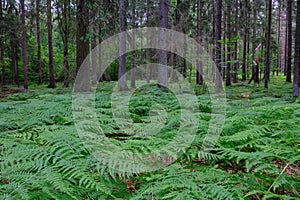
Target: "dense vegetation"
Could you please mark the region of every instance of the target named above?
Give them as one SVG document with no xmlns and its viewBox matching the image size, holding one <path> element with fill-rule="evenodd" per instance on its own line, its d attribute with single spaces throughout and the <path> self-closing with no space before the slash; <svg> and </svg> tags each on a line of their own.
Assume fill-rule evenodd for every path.
<svg viewBox="0 0 300 200">
<path fill-rule="evenodd" d="M 191 146 L 173 163 L 153 173 L 136 172 L 121 174 L 109 167 L 98 162 L 83 145 L 75 129 L 72 114 L 71 91 L 67 89 L 58 89 L 54 90 L 37 88 L 30 92 L 10 95 L 1 100 L 1 120 L 0 124 L 1 132 L 0 152 L 1 158 L 0 189 L 1 199 L 153 199 L 299 199 L 300 167 L 299 158 L 300 131 L 299 127 L 300 119 L 300 101 L 290 97 L 291 84 L 285 83 L 282 77 L 275 80 L 268 91 L 263 90 L 262 86 L 257 87 L 237 85 L 227 88 L 227 106 L 226 123 L 216 145 L 208 152 L 201 151 L 201 146 L 210 118 L 210 98 L 203 87 L 198 93 L 200 124 L 197 130 L 197 135 Z M 111 113 L 110 94 L 114 87 L 114 82 L 104 82 L 99 85 L 96 95 L 96 108 L 99 122 L 109 140 L 122 143 L 127 150 L 137 146 L 146 146 L 151 149 L 159 147 L 172 137 L 172 130 L 176 129 L 176 120 L 168 119 L 166 127 L 161 133 L 139 140 L 133 135 L 124 135 L 115 122 Z M 153 98 L 153 87 L 150 91 L 145 88 L 141 95 L 133 96 L 130 105 L 130 112 L 137 124 L 144 125 L 148 124 L 149 98 Z M 176 110 L 176 99 L 167 93 L 170 108 L 167 115 L 172 115 Z M 108 162 L 112 165 L 116 161 L 112 160 Z"/>
</svg>

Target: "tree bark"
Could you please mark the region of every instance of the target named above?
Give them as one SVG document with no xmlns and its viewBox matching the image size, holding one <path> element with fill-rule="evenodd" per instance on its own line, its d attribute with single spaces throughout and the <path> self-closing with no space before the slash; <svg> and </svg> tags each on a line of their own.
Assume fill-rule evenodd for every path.
<svg viewBox="0 0 300 200">
<path fill-rule="evenodd" d="M 197 11 L 197 24 L 198 34 L 197 41 L 200 46 L 202 42 L 202 13 L 203 7 L 202 0 L 198 0 Z M 203 83 L 203 65 L 201 60 L 198 61 L 196 65 L 197 72 L 196 73 L 196 83 L 200 85 L 204 84 Z M 198 48 L 198 57 L 200 58 L 201 53 L 201 49 L 199 46 Z"/>
<path fill-rule="evenodd" d="M 253 14 L 253 28 L 252 45 L 252 62 L 253 60 L 252 69 L 252 78 L 250 79 L 253 79 L 255 84 L 259 84 L 259 63 L 257 62 L 254 63 L 255 59 L 255 53 L 257 44 L 256 43 L 256 31 L 257 33 L 256 29 L 257 13 L 257 9 L 254 9 Z M 254 8 L 257 8 L 257 0 L 254 0 Z"/>
<path fill-rule="evenodd" d="M 147 48 L 146 51 L 146 59 L 147 63 L 146 68 L 146 79 L 147 83 L 150 83 L 150 79 L 152 78 L 151 74 L 151 70 L 152 71 L 148 62 L 150 62 L 150 49 Z M 150 27 L 150 0 L 147 0 L 146 3 L 147 4 L 146 11 L 147 27 Z M 147 36 L 147 45 L 148 47 L 150 43 L 148 35 Z M 147 32 L 146 34 L 148 34 Z"/>
<path fill-rule="evenodd" d="M 278 0 L 278 17 L 277 21 L 278 19 L 277 30 L 277 39 L 278 49 L 277 64 L 276 71 L 278 77 L 279 73 L 279 72 L 281 68 L 281 47 L 280 43 L 281 39 L 281 0 Z"/>
<path fill-rule="evenodd" d="M 49 84 L 48 88 L 55 88 L 54 71 L 53 51 L 52 31 L 52 21 L 51 4 L 51 0 L 47 0 L 47 18 L 48 36 L 48 45 L 49 63 Z"/>
<path fill-rule="evenodd" d="M 90 86 L 90 61 L 89 59 L 82 65 L 89 53 L 89 43 L 87 39 L 84 37 L 86 37 L 88 32 L 89 18 L 89 13 L 84 0 L 77 0 L 77 4 L 76 19 L 77 23 L 76 36 L 76 70 L 77 76 L 75 86 L 75 92 L 85 92 L 90 91 L 91 87 Z M 78 74 L 79 70 L 81 72 Z"/>
<path fill-rule="evenodd" d="M 238 61 L 238 41 L 235 41 L 234 48 L 234 63 L 233 82 L 236 83 L 237 83 L 237 76 L 239 64 L 237 61 Z M 238 36 L 238 26 L 239 28 L 238 21 L 238 14 L 239 10 L 238 5 L 238 0 L 235 0 L 235 36 Z"/>
<path fill-rule="evenodd" d="M 24 90 L 27 91 L 28 89 L 28 74 L 27 57 L 27 38 L 26 34 L 27 28 L 26 30 L 25 15 L 25 7 L 24 0 L 22 0 L 20 1 L 21 5 L 21 13 L 22 31 L 22 50 L 23 64 L 24 82 Z"/>
<path fill-rule="evenodd" d="M 62 19 L 62 34 L 63 44 L 64 62 L 64 87 L 68 87 L 69 85 L 70 78 L 69 75 L 69 30 L 69 10 L 70 4 L 69 0 L 64 0 L 63 4 Z"/>
<path fill-rule="evenodd" d="M 231 84 L 231 52 L 231 20 L 231 0 L 227 0 L 227 37 L 228 41 L 227 46 L 227 59 L 226 76 L 226 86 L 230 86 Z"/>
<path fill-rule="evenodd" d="M 168 71 L 166 67 L 168 61 L 167 56 L 168 55 L 167 51 L 161 50 L 159 50 L 158 53 L 158 87 L 160 87 L 166 89 L 168 88 Z M 159 0 L 159 27 L 162 28 L 167 28 L 168 23 L 168 19 L 169 5 L 168 6 L 169 1 L 167 0 Z M 163 30 L 160 30 L 159 35 L 159 40 L 162 44 L 166 44 L 166 40 L 165 35 Z"/>
<path fill-rule="evenodd" d="M 132 34 L 131 47 L 133 51 L 131 51 L 130 63 L 131 69 L 130 73 L 131 81 L 131 88 L 135 88 L 136 87 L 135 80 L 135 44 L 135 36 L 134 31 Z M 135 15 L 135 0 L 131 0 L 132 13 L 131 20 L 131 29 L 135 29 L 136 18 Z"/>
<path fill-rule="evenodd" d="M 297 9 L 296 24 L 295 41 L 295 45 L 294 66 L 295 64 L 294 69 L 293 91 L 293 95 L 294 97 L 298 97 L 299 95 L 299 90 L 300 72 L 300 0 L 297 0 Z"/>
<path fill-rule="evenodd" d="M 120 90 L 128 90 L 128 89 L 126 81 L 126 32 L 125 34 L 126 28 L 126 13 L 125 0 L 120 0 L 120 5 L 119 10 L 120 16 L 120 30 L 121 34 L 122 32 L 124 33 L 120 35 L 120 54 L 118 78 L 118 85 Z"/>
<path fill-rule="evenodd" d="M 248 21 L 248 2 L 249 1 L 245 0 L 244 13 L 244 18 L 245 22 L 244 27 L 245 25 L 244 29 L 244 33 L 243 50 L 243 58 L 242 75 L 242 81 L 246 81 L 247 75 L 247 49 L 248 37 L 247 39 L 248 33 L 247 35 L 248 29 L 247 25 Z"/>
<path fill-rule="evenodd" d="M 288 38 L 287 45 L 287 58 L 286 75 L 286 80 L 287 82 L 291 82 L 291 77 L 292 53 L 292 0 L 287 0 L 287 40 Z"/>
<path fill-rule="evenodd" d="M 0 28 L 0 50 L 1 66 L 1 73 L 2 71 L 1 78 L 1 82 L 2 88 L 6 85 L 5 68 L 5 56 L 4 41 L 3 30 L 1 26 Z M 3 6 L 2 2 L 0 2 L 0 21 L 3 21 L 3 9 L 2 5 Z"/>
<path fill-rule="evenodd" d="M 222 80 L 220 75 L 221 73 L 222 68 L 221 67 L 221 58 L 222 60 L 221 53 L 221 42 L 220 44 L 222 29 L 222 0 L 216 0 L 216 7 L 215 5 L 216 11 L 216 48 L 216 65 L 219 72 L 220 73 L 216 73 L 216 86 L 219 91 L 222 87 Z"/>
<path fill-rule="evenodd" d="M 42 73 L 42 68 L 41 51 L 41 40 L 40 21 L 40 0 L 36 0 L 36 27 L 37 43 L 37 51 L 38 67 L 38 72 L 39 84 L 42 84 L 43 80 Z"/>
<path fill-rule="evenodd" d="M 271 31 L 272 13 L 272 0 L 268 0 L 267 3 L 268 18 L 267 33 L 267 38 L 266 51 L 265 68 L 265 81 L 264 85 L 265 89 L 268 89 L 268 84 L 270 77 L 270 54 L 271 36 Z"/>
</svg>

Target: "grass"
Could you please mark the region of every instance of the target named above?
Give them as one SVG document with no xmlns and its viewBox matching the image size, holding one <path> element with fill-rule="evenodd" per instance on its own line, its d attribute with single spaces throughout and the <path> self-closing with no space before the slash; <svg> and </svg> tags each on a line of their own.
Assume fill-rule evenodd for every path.
<svg viewBox="0 0 300 200">
<path fill-rule="evenodd" d="M 127 105 L 112 103 L 110 99 L 115 83 L 101 83 L 97 89 L 95 109 L 97 114 L 97 120 L 101 126 L 104 140 L 119 148 L 121 152 L 113 152 L 112 156 L 96 158 L 90 152 L 76 131 L 72 110 L 72 98 L 71 89 L 48 89 L 36 88 L 27 93 L 8 94 L 0 100 L 0 199 L 221 199 L 300 199 L 300 191 L 300 100 L 291 97 L 292 86 L 280 78 L 273 77 L 269 90 L 264 90 L 263 86 L 237 85 L 226 88 L 227 103 L 225 124 L 216 144 L 205 152 L 202 147 L 211 117 L 211 100 L 204 87 L 192 86 L 197 90 L 199 107 L 196 114 L 199 124 L 195 132 L 194 139 L 188 147 L 173 155 L 171 148 L 168 158 L 159 153 L 148 157 L 150 161 L 145 163 L 159 166 L 158 171 L 148 172 L 147 166 L 134 163 L 123 165 L 127 158 L 134 156 L 143 158 L 151 152 L 156 152 L 175 140 L 181 140 L 176 137 L 181 125 L 181 108 L 178 99 L 171 93 L 162 93 L 153 87 L 144 87 L 134 92 Z M 91 132 L 99 134 L 92 126 L 84 127 Z M 118 105 L 120 113 L 112 110 L 113 105 Z M 126 113 L 130 120 L 121 120 Z M 109 148 L 105 146 L 101 150 L 109 152 Z M 122 166 L 123 171 L 117 170 L 117 166 Z"/>
</svg>

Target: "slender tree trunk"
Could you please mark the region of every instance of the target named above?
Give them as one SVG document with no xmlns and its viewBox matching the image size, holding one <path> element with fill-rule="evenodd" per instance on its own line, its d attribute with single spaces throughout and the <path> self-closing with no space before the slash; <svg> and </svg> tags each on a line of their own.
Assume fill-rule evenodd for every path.
<svg viewBox="0 0 300 200">
<path fill-rule="evenodd" d="M 134 52 L 135 46 L 135 35 L 133 31 L 131 43 L 131 48 L 134 50 L 131 53 L 130 61 L 131 69 L 130 73 L 131 79 L 131 88 L 135 88 L 136 87 L 135 80 L 135 50 Z M 135 29 L 136 18 L 135 15 L 135 0 L 131 0 L 132 13 L 131 20 L 131 28 L 134 29 Z"/>
<path fill-rule="evenodd" d="M 103 79 L 104 75 L 103 73 L 102 75 L 102 57 L 101 46 L 102 45 L 98 45 L 98 69 L 99 73 L 98 71 L 99 77 L 98 75 L 99 81 L 100 82 L 102 82 L 104 78 Z M 102 29 L 101 28 L 101 24 L 100 23 L 99 28 L 98 32 L 99 30 L 98 36 L 99 34 L 99 40 L 98 38 L 99 42 L 98 40 L 99 44 L 103 43 L 102 42 L 101 33 Z"/>
<path fill-rule="evenodd" d="M 216 11 L 216 39 L 216 65 L 219 72 L 220 73 L 216 73 L 216 86 L 219 91 L 222 87 L 222 80 L 220 75 L 221 73 L 222 68 L 221 67 L 221 42 L 220 44 L 222 29 L 222 0 L 216 0 L 216 7 L 215 5 Z"/>
<path fill-rule="evenodd" d="M 48 43 L 49 61 L 49 84 L 48 88 L 55 88 L 54 71 L 53 53 L 53 49 L 52 34 L 52 21 L 51 4 L 51 0 L 47 0 L 47 18 L 48 36 Z"/>
<path fill-rule="evenodd" d="M 202 42 L 202 13 L 203 7 L 202 0 L 198 0 L 197 19 L 198 17 L 197 23 L 198 33 L 197 42 L 198 42 L 200 46 Z M 203 67 L 201 59 L 196 65 L 197 70 L 196 75 L 196 83 L 200 85 L 204 84 L 203 83 Z M 200 58 L 201 52 L 201 48 L 198 48 L 198 54 Z"/>
<path fill-rule="evenodd" d="M 227 31 L 226 27 L 227 23 L 227 14 L 225 8 L 224 10 L 224 14 L 223 12 L 224 17 L 223 24 L 223 43 L 224 41 L 223 45 L 223 49 L 222 53 L 223 57 L 222 63 L 223 61 L 222 68 L 222 77 L 224 81 L 226 77 L 226 62 L 227 58 L 226 53 L 226 49 L 227 43 L 225 42 L 226 40 Z"/>
<path fill-rule="evenodd" d="M 245 0 L 244 13 L 244 18 L 245 22 L 244 27 L 245 25 L 244 29 L 244 33 L 243 50 L 243 58 L 242 75 L 242 81 L 246 81 L 247 75 L 247 49 L 248 37 L 247 39 L 248 33 L 247 34 L 248 30 L 247 24 L 248 22 L 248 0 Z"/>
<path fill-rule="evenodd" d="M 158 65 L 159 63 L 158 70 L 158 87 L 161 87 L 167 89 L 168 87 L 168 71 L 166 67 L 167 65 L 168 60 L 167 58 L 168 52 L 163 50 L 159 50 L 158 53 Z M 159 27 L 162 28 L 167 28 L 168 24 L 169 0 L 159 0 Z M 161 30 L 159 34 L 159 39 L 162 44 L 166 44 L 166 38 L 165 34 L 163 30 Z"/>
<path fill-rule="evenodd" d="M 6 85 L 5 68 L 5 52 L 4 41 L 3 30 L 1 26 L 0 28 L 0 49 L 1 65 L 1 73 L 2 71 L 1 78 L 1 82 L 2 88 Z M 0 2 L 0 21 L 3 21 L 3 10 L 2 6 L 3 6 L 2 2 Z"/>
<path fill-rule="evenodd" d="M 300 0 L 297 0 L 297 9 L 296 24 L 295 41 L 295 45 L 294 66 L 294 76 L 293 91 L 293 95 L 294 97 L 298 97 L 299 95 L 299 90 L 300 72 Z"/>
<path fill-rule="evenodd" d="M 227 0 L 227 36 L 228 40 L 227 47 L 227 59 L 226 76 L 226 86 L 230 86 L 231 84 L 231 53 L 231 11 L 232 13 L 231 6 L 231 0 Z"/>
<path fill-rule="evenodd" d="M 40 25 L 40 0 L 36 0 L 36 26 L 37 42 L 37 52 L 38 66 L 38 70 L 39 84 L 42 84 L 43 80 L 42 73 L 42 68 L 41 51 L 41 39 L 40 34 L 41 36 Z"/>
<path fill-rule="evenodd" d="M 281 47 L 280 43 L 281 37 L 281 0 L 278 0 L 278 16 L 277 37 L 277 43 L 279 47 L 278 48 L 277 64 L 277 68 L 276 71 L 277 77 L 279 74 L 279 72 L 281 68 Z"/>
<path fill-rule="evenodd" d="M 74 88 L 76 92 L 83 92 L 90 91 L 91 87 L 90 86 L 90 61 L 89 59 L 82 65 L 89 53 L 89 43 L 86 39 L 82 39 L 87 36 L 88 31 L 89 19 L 89 13 L 84 0 L 77 0 L 77 8 L 76 19 L 77 23 L 76 36 L 76 70 L 77 76 L 76 81 L 75 88 Z M 81 72 L 78 74 L 79 70 Z"/>
<path fill-rule="evenodd" d="M 98 60 L 97 57 L 99 54 L 97 51 L 97 39 L 96 37 L 92 39 L 92 45 L 91 43 L 92 53 L 92 83 L 95 87 L 96 86 L 98 82 L 97 70 L 98 62 L 97 64 Z M 94 31 L 96 31 L 95 28 Z"/>
<path fill-rule="evenodd" d="M 250 84 L 253 78 L 255 84 L 259 84 L 259 63 L 257 62 L 253 62 L 256 60 L 255 57 L 256 45 L 257 47 L 256 40 L 256 34 L 257 14 L 257 9 L 254 9 L 253 14 L 253 28 L 252 45 L 252 62 L 253 60 L 252 69 L 252 77 L 249 82 Z M 254 0 L 254 8 L 257 8 L 257 0 Z M 258 62 L 258 59 L 257 60 Z"/>
<path fill-rule="evenodd" d="M 120 0 L 120 5 L 119 9 L 120 17 L 120 31 L 121 33 L 124 32 L 124 34 L 121 34 L 120 37 L 120 58 L 118 78 L 119 78 L 118 83 L 119 89 L 122 90 L 128 90 L 128 89 L 126 81 L 126 40 L 126 32 L 125 34 L 126 28 L 126 11 L 125 0 Z"/>
<path fill-rule="evenodd" d="M 268 89 L 268 84 L 270 77 L 270 53 L 271 37 L 271 33 L 272 11 L 272 0 L 268 0 L 267 3 L 268 18 L 267 33 L 267 37 L 266 52 L 265 69 L 265 83 L 264 85 L 265 89 Z"/>
<path fill-rule="evenodd" d="M 20 84 L 19 83 L 18 69 L 17 62 L 17 46 L 15 40 L 16 35 L 13 33 L 11 33 L 10 36 L 11 41 L 10 42 L 10 46 L 11 50 L 10 48 L 11 56 L 11 68 L 13 80 L 13 84 L 17 84 L 18 88 Z"/>
<path fill-rule="evenodd" d="M 151 75 L 151 70 L 150 66 L 148 62 L 150 61 L 150 49 L 147 48 L 146 51 L 146 59 L 147 63 L 146 68 L 146 77 L 147 83 L 150 83 Z M 146 11 L 147 27 L 150 27 L 150 0 L 147 0 L 146 2 L 147 4 Z M 147 45 L 148 47 L 150 43 L 149 39 L 149 36 L 147 35 Z M 145 33 L 147 34 L 148 34 L 149 33 Z"/>
<path fill-rule="evenodd" d="M 24 0 L 22 0 L 20 1 L 21 5 L 21 12 L 22 30 L 22 49 L 23 63 L 24 81 L 24 88 L 26 92 L 28 89 L 28 75 L 27 58 L 27 40 L 26 31 L 25 14 L 25 7 Z"/>
<path fill-rule="evenodd" d="M 237 83 L 237 76 L 239 64 L 237 61 L 238 61 L 238 41 L 236 41 L 234 45 L 234 63 L 233 82 L 236 83 Z M 238 14 L 239 10 L 238 5 L 238 0 L 235 0 L 235 36 L 239 35 L 238 34 L 238 26 L 239 28 L 238 21 Z"/>
<path fill-rule="evenodd" d="M 94 36 L 91 41 L 91 45 L 92 59 L 92 85 L 95 86 L 96 86 L 98 82 L 98 78 L 97 69 L 99 59 L 98 58 L 99 53 L 97 47 L 97 38 L 98 37 Z M 94 8 L 91 12 L 92 16 L 91 17 L 90 15 L 91 19 L 96 16 L 98 12 L 96 8 Z M 98 30 L 97 31 L 98 26 L 95 25 L 97 24 L 93 24 L 92 30 L 94 34 L 96 34 Z"/>
<path fill-rule="evenodd" d="M 287 45 L 287 64 L 286 71 L 287 75 L 286 80 L 287 82 L 291 82 L 291 72 L 292 66 L 291 68 L 292 62 L 292 0 L 287 0 L 287 36 L 288 40 Z"/>
<path fill-rule="evenodd" d="M 212 37 L 212 43 L 215 43 L 216 39 L 216 19 L 215 21 L 216 15 L 215 5 L 214 0 L 212 4 L 213 8 L 213 12 L 211 22 L 212 20 L 212 34 L 211 39 Z M 211 76 L 213 81 L 215 81 L 215 77 L 214 75 L 216 71 L 214 64 L 213 64 L 209 67 L 211 67 Z M 216 61 L 216 56 L 215 58 L 216 52 L 216 48 L 212 48 L 212 52 L 211 54 L 213 58 L 212 58 L 215 63 Z"/>
<path fill-rule="evenodd" d="M 62 21 L 63 43 L 64 61 L 64 87 L 68 87 L 70 79 L 69 74 L 69 30 L 69 10 L 70 4 L 69 0 L 64 0 L 63 6 Z"/>
<path fill-rule="evenodd" d="M 286 81 L 290 83 L 292 82 L 292 39 L 293 41 L 292 34 L 292 0 L 287 0 L 287 35 L 288 40 L 287 47 L 287 60 L 286 77 Z"/>
<path fill-rule="evenodd" d="M 288 45 L 287 46 L 288 42 L 288 26 L 286 22 L 285 37 L 285 47 L 284 62 L 284 67 L 285 65 L 284 70 L 284 74 L 286 77 L 287 73 L 287 63 L 288 57 L 287 59 L 288 55 L 287 57 Z"/>
</svg>

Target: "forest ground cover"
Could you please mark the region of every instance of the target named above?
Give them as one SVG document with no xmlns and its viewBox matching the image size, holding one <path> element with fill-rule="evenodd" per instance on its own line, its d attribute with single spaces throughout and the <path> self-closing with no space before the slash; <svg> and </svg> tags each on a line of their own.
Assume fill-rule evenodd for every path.
<svg viewBox="0 0 300 200">
<path fill-rule="evenodd" d="M 51 89 L 33 88 L 27 93 L 6 94 L 0 101 L 0 199 L 221 199 L 300 199 L 300 100 L 291 97 L 290 92 L 293 86 L 281 77 L 273 77 L 269 90 L 264 90 L 263 86 L 235 85 L 226 88 L 227 101 L 225 125 L 216 145 L 211 148 L 209 152 L 202 151 L 201 146 L 209 124 L 211 108 L 210 97 L 204 87 L 194 86 L 199 99 L 199 126 L 194 140 L 188 149 L 173 163 L 155 172 L 146 173 L 141 169 L 127 169 L 128 173 L 124 174 L 114 171 L 112 167 L 117 161 L 108 159 L 105 165 L 97 161 L 83 145 L 75 129 L 72 111 L 72 89 Z M 122 144 L 125 148 L 137 153 L 142 149 L 137 147 L 146 146 L 148 151 L 162 147 L 175 135 L 179 125 L 178 114 L 179 109 L 177 100 L 170 93 L 160 98 L 167 102 L 166 124 L 160 133 L 141 139 L 142 135 L 135 135 L 138 128 L 150 123 L 149 113 L 152 99 L 157 91 L 152 88 L 145 88 L 138 90 L 138 94 L 131 97 L 129 109 L 130 115 L 137 126 L 129 133 L 124 134 L 124 130 L 119 128 L 111 111 L 110 93 L 116 82 L 105 82 L 99 84 L 96 95 L 96 109 L 99 121 L 106 137 L 115 144 Z M 151 112 L 151 117 L 158 122 L 163 119 Z"/>
</svg>

